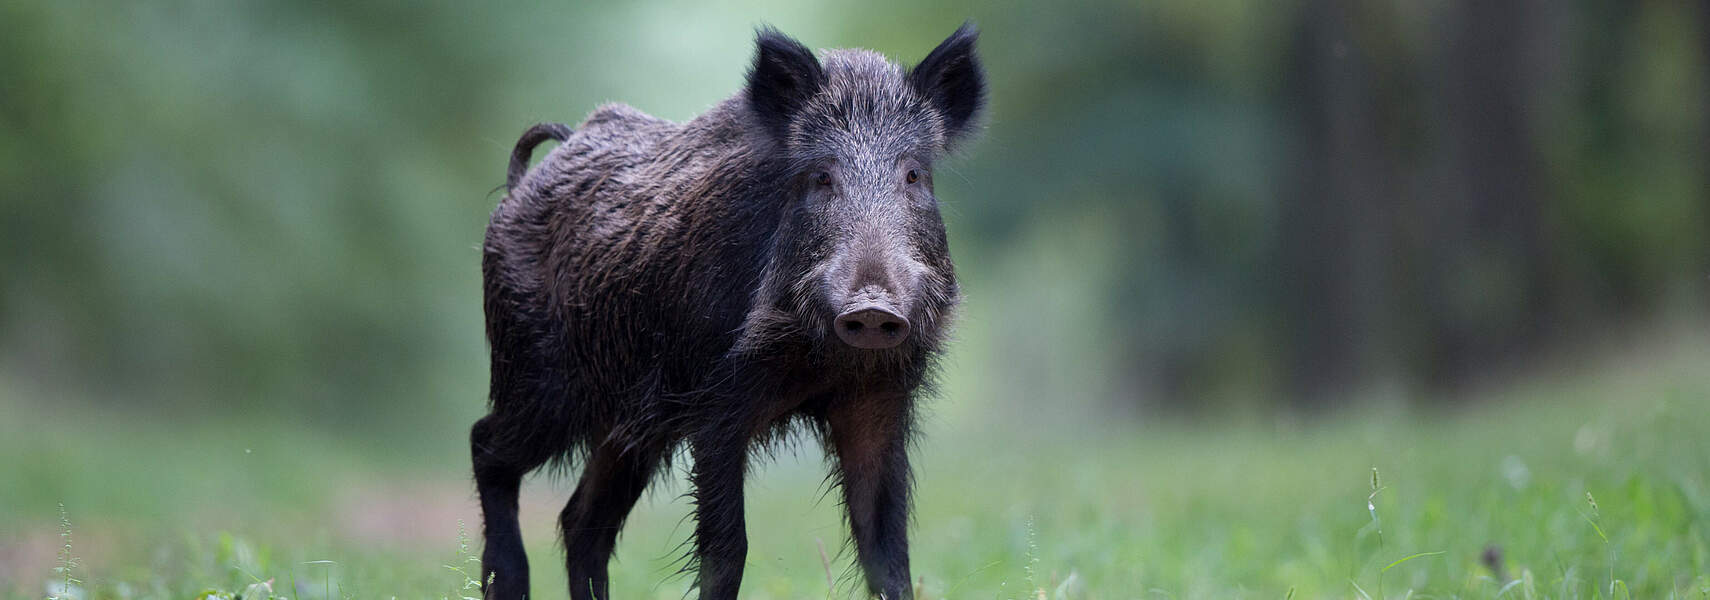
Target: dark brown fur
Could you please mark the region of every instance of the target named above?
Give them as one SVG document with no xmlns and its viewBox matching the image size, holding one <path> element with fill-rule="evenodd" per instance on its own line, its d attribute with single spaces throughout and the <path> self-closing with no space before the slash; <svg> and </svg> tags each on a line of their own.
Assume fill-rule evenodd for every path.
<svg viewBox="0 0 1710 600">
<path fill-rule="evenodd" d="M 821 62 L 794 40 L 763 29 L 747 89 L 690 122 L 673 124 L 619 104 L 601 107 L 576 129 L 540 125 L 525 134 L 511 160 L 510 191 L 492 215 L 483 254 L 488 339 L 491 347 L 491 411 L 472 430 L 473 467 L 485 518 L 487 597 L 517 599 L 528 592 L 527 564 L 516 519 L 516 495 L 522 476 L 550 461 L 582 464 L 581 482 L 560 517 L 573 598 L 607 597 L 606 564 L 628 511 L 681 443 L 690 449 L 696 513 L 693 561 L 702 598 L 735 598 L 746 552 L 742 493 L 749 455 L 800 424 L 824 441 L 844 496 L 858 556 L 871 592 L 893 599 L 910 597 L 906 534 L 910 478 L 906 456 L 916 397 L 926 387 L 958 294 L 928 167 L 970 132 L 983 90 L 971 26 L 964 26 L 910 73 L 867 51 L 831 51 Z M 881 306 L 913 325 L 904 341 L 885 349 L 860 349 L 840 342 L 833 323 L 854 306 Z M 532 147 L 548 138 L 562 141 L 532 172 L 525 167 Z"/>
</svg>

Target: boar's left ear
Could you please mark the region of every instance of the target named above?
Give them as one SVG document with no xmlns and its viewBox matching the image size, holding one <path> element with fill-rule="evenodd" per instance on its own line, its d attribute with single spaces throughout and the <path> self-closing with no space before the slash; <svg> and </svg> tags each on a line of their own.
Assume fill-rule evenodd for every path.
<svg viewBox="0 0 1710 600">
<path fill-rule="evenodd" d="M 762 123 L 779 139 L 787 135 L 790 120 L 822 86 L 825 78 L 820 64 L 811 51 L 799 42 L 770 27 L 762 27 L 757 33 L 755 61 L 748 74 L 746 92 L 751 108 Z"/>
<path fill-rule="evenodd" d="M 909 83 L 919 95 L 930 101 L 945 120 L 947 141 L 952 145 L 964 138 L 971 129 L 974 121 L 984 104 L 985 86 L 984 75 L 975 50 L 978 31 L 971 21 L 965 23 L 908 73 Z"/>
</svg>

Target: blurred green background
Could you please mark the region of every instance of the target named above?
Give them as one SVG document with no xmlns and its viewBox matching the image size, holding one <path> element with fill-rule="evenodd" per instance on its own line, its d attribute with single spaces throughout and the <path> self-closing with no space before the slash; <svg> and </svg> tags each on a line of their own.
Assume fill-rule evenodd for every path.
<svg viewBox="0 0 1710 600">
<path fill-rule="evenodd" d="M 412 481 L 460 485 L 466 426 L 483 411 L 486 377 L 477 249 L 516 135 L 536 121 L 577 122 L 598 103 L 618 100 L 671 120 L 688 119 L 740 88 L 755 25 L 769 22 L 814 48 L 868 46 L 912 65 L 967 17 L 977 21 L 991 88 L 987 131 L 936 179 L 968 299 L 932 418 L 938 459 L 1022 430 L 1040 451 L 1013 457 L 1020 473 L 1097 453 L 1097 470 L 1156 461 L 1186 470 L 1228 448 L 1354 429 L 1383 440 L 1464 415 L 1506 414 L 1516 424 L 1557 409 L 1501 391 L 1566 381 L 1601 390 L 1609 365 L 1677 365 L 1650 396 L 1580 394 L 1561 436 L 1610 414 L 1710 422 L 1696 365 L 1710 364 L 1703 340 L 1710 282 L 1710 2 L 1212 1 L 805 4 L 349 2 L 3 2 L 0 8 L 0 416 L 12 437 L 1 481 L 0 578 L 36 583 L 40 536 L 56 531 L 58 501 L 97 520 L 96 534 L 127 548 L 162 531 L 260 530 L 252 512 L 333 514 L 319 502 L 351 482 L 385 477 L 384 497 L 412 497 Z M 1685 557 L 1661 571 L 1703 564 L 1704 526 L 1665 522 Z M 1089 424 L 1118 449 L 1138 438 L 1168 439 L 1131 452 L 1078 449 Z M 1173 581 L 1175 594 L 1295 581 L 1274 571 L 1218 588 Z M 427 516 L 445 549 L 464 502 Z M 1633 463 L 1629 469 L 1679 469 L 1701 493 L 1701 462 Z M 293 524 L 253 534 L 299 553 Z M 1309 445 L 1296 467 L 1312 472 L 1312 456 L 1365 456 Z M 1475 459 L 1497 463 L 1507 450 L 1493 433 Z M 1373 460 L 1349 459 L 1354 497 Z M 1680 445 L 1704 432 L 1670 429 Z M 332 532 L 318 548 L 350 547 Z"/>
</svg>

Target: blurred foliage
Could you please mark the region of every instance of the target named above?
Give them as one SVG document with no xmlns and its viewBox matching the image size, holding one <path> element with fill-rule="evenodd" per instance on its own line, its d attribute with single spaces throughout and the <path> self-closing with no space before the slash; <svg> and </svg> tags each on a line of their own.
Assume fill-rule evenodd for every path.
<svg viewBox="0 0 1710 600">
<path fill-rule="evenodd" d="M 687 119 L 739 88 L 754 24 L 769 22 L 817 47 L 868 46 L 914 62 L 966 17 L 978 21 L 992 85 L 988 133 L 938 181 L 970 298 L 952 388 L 1016 400 L 1073 397 L 1138 407 L 1329 398 L 1344 386 L 1381 379 L 1448 384 L 1588 331 L 1671 310 L 1701 311 L 1710 257 L 1705 12 L 1676 1 L 1519 3 L 1509 13 L 1482 15 L 1478 3 L 1201 1 L 813 6 L 776 2 L 717 8 L 687 1 L 598 4 L 414 2 L 42 2 L 0 0 L 0 368 L 10 383 L 48 400 L 83 395 L 168 410 L 270 410 L 325 422 L 472 413 L 485 395 L 477 248 L 513 138 L 534 121 L 574 122 L 600 102 L 617 99 L 670 119 Z"/>
</svg>

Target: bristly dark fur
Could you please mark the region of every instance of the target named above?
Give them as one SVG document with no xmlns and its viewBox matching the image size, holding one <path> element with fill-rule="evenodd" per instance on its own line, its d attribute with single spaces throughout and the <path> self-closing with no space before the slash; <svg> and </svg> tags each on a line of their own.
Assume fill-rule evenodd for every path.
<svg viewBox="0 0 1710 600">
<path fill-rule="evenodd" d="M 797 427 L 812 432 L 825 446 L 869 591 L 895 600 L 911 596 L 906 534 L 911 475 L 906 457 L 918 398 L 927 392 L 959 293 L 930 173 L 933 164 L 969 135 L 983 103 L 983 76 L 974 53 L 975 30 L 966 24 L 909 72 L 870 50 L 831 50 L 818 59 L 805 46 L 770 28 L 760 29 L 745 90 L 687 123 L 671 123 L 619 104 L 599 107 L 578 128 L 540 124 L 524 134 L 511 158 L 507 195 L 493 213 L 483 250 L 485 305 L 491 360 L 490 412 L 470 432 L 474 469 L 484 517 L 483 577 L 487 598 L 516 599 L 528 593 L 528 569 L 515 512 L 521 477 L 547 463 L 581 465 L 580 483 L 560 517 L 572 598 L 607 598 L 606 564 L 630 508 L 681 445 L 689 449 L 696 521 L 690 560 L 702 598 L 735 598 L 747 549 L 743 517 L 743 481 L 753 452 L 764 452 Z M 852 315 L 881 315 L 904 333 L 875 346 L 845 327 Z M 534 146 L 550 138 L 561 142 L 532 171 L 526 167 Z"/>
</svg>

